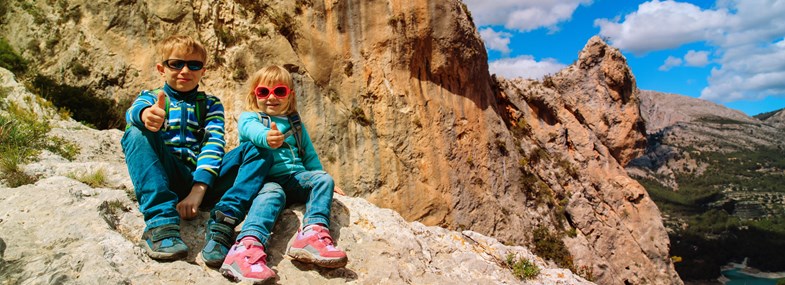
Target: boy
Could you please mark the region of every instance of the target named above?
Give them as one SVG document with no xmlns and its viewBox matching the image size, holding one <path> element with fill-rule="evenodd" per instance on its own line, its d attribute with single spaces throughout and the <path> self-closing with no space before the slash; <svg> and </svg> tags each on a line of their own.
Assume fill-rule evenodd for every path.
<svg viewBox="0 0 785 285">
<path fill-rule="evenodd" d="M 186 36 L 172 36 L 159 43 L 157 70 L 164 80 L 163 87 L 154 91 L 143 90 L 126 113 L 127 126 L 122 142 L 128 168 L 138 202 L 146 223 L 142 245 L 152 259 L 174 260 L 183 258 L 188 255 L 188 249 L 180 236 L 179 219 L 195 219 L 198 207 L 208 208 L 214 205 L 208 222 L 205 247 L 202 251 L 202 258 L 209 266 L 220 266 L 233 242 L 234 227 L 246 216 L 252 200 L 261 188 L 263 178 L 270 167 L 272 160 L 269 153 L 260 151 L 250 143 L 244 144 L 224 155 L 224 110 L 219 98 L 198 91 L 198 84 L 205 72 L 204 65 L 207 53 L 201 44 Z"/>
</svg>

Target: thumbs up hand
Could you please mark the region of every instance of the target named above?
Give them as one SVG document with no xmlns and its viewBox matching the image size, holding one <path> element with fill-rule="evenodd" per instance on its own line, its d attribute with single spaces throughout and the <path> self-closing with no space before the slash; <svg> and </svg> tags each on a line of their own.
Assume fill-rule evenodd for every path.
<svg viewBox="0 0 785 285">
<path fill-rule="evenodd" d="M 277 149 L 278 148 L 283 144 L 284 140 L 284 135 L 279 131 L 275 122 L 271 122 L 270 129 L 267 133 L 267 142 L 269 147 L 273 149 Z"/>
<path fill-rule="evenodd" d="M 147 129 L 153 132 L 157 132 L 162 126 L 165 121 L 166 117 L 166 96 L 163 91 L 159 91 L 157 98 L 157 102 L 143 111 L 141 115 L 141 118 Z"/>
</svg>

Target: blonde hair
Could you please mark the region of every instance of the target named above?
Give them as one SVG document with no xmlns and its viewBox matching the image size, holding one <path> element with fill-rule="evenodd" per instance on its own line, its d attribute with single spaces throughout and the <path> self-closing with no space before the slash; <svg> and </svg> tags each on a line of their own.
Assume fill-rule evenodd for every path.
<svg viewBox="0 0 785 285">
<path fill-rule="evenodd" d="M 157 50 L 159 58 L 159 63 L 167 59 L 176 50 L 189 54 L 196 54 L 200 55 L 203 62 L 206 62 L 207 54 L 206 50 L 202 44 L 188 36 L 178 35 L 174 35 L 166 38 L 157 45 Z"/>
<path fill-rule="evenodd" d="M 247 88 L 246 101 L 247 109 L 257 112 L 262 111 L 258 105 L 255 93 L 255 89 L 259 84 L 271 87 L 275 85 L 282 84 L 288 86 L 291 91 L 286 112 L 287 115 L 296 112 L 296 98 L 291 74 L 284 67 L 277 65 L 272 65 L 263 68 L 255 72 L 249 79 L 247 83 Z"/>
</svg>

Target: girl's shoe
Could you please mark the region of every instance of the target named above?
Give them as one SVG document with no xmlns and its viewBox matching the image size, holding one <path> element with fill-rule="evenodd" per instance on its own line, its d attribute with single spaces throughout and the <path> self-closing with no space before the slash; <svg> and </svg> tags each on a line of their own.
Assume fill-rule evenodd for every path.
<svg viewBox="0 0 785 285">
<path fill-rule="evenodd" d="M 176 224 L 170 224 L 153 228 L 143 233 L 142 240 L 143 247 L 151 258 L 158 260 L 175 260 L 185 258 L 188 254 L 188 248 L 181 238 L 180 235 L 180 227 Z"/>
<path fill-rule="evenodd" d="M 300 230 L 290 242 L 287 251 L 287 255 L 298 261 L 315 264 L 315 265 L 328 268 L 340 268 L 346 265 L 348 260 L 345 252 L 335 247 L 331 236 L 328 229 L 317 224 L 318 225 L 310 225 L 305 228 Z"/>
<path fill-rule="evenodd" d="M 263 245 L 254 237 L 250 236 L 246 236 L 232 246 L 223 263 L 219 271 L 225 276 L 235 281 L 249 281 L 255 284 L 259 284 L 271 278 L 273 278 L 277 275 L 266 265 L 266 256 Z"/>
</svg>

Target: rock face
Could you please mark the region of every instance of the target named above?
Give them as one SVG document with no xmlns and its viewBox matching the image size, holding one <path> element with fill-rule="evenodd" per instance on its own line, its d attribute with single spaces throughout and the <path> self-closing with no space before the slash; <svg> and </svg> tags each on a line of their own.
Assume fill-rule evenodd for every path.
<svg viewBox="0 0 785 285">
<path fill-rule="evenodd" d="M 42 153 L 39 161 L 25 166 L 26 173 L 42 177 L 37 183 L 14 188 L 0 187 L 0 284 L 233 284 L 216 270 L 205 266 L 197 256 L 204 243 L 205 224 L 209 214 L 203 211 L 196 220 L 181 222 L 183 237 L 191 250 L 186 260 L 166 263 L 151 260 L 139 245 L 144 223 L 135 201 L 119 143 L 123 132 L 116 130 L 97 131 L 70 120 L 53 122 L 52 133 L 81 145 L 83 150 L 73 162 L 49 152 Z M 283 211 L 268 248 L 269 264 L 278 274 L 277 282 L 285 284 L 403 284 L 448 284 L 458 282 L 479 284 L 593 284 L 565 269 L 560 269 L 521 246 L 506 246 L 494 239 L 469 230 L 457 232 L 407 221 L 390 209 L 381 209 L 360 198 L 340 196 L 332 204 L 332 232 L 338 245 L 347 251 L 350 261 L 346 268 L 327 270 L 292 261 L 283 257 L 289 238 L 296 233 L 305 207 L 301 205 Z M 522 281 L 514 277 L 506 262 L 508 255 L 528 259 L 542 270 L 536 278 Z M 0 88 L 11 88 L 9 99 L 19 104 L 37 101 L 19 85 L 8 79 L 14 77 L 6 70 L 0 68 Z M 100 171 L 106 176 L 105 185 L 94 188 L 69 177 Z M 23 105 L 32 108 L 42 108 L 36 105 Z"/>
<path fill-rule="evenodd" d="M 624 162 L 643 152 L 645 130 L 640 116 L 634 78 L 618 50 L 609 47 L 596 36 L 589 41 L 575 64 L 540 82 L 520 79 L 498 79 L 498 87 L 507 112 L 506 117 L 522 150 L 523 176 L 532 175 L 549 186 L 547 191 L 562 204 L 569 226 L 578 230 L 577 237 L 565 239 L 577 264 L 592 266 L 599 282 L 610 284 L 675 284 L 681 282 L 668 258 L 669 243 L 657 208 L 641 185 L 627 176 L 622 166 Z"/>
<path fill-rule="evenodd" d="M 286 64 L 295 75 L 299 110 L 326 168 L 347 193 L 400 213 L 404 219 L 454 229 L 470 229 L 509 244 L 534 244 L 533 229 L 543 228 L 567 245 L 576 270 L 582 268 L 602 284 L 680 283 L 667 254 L 668 242 L 656 208 L 643 190 L 620 169 L 643 150 L 644 139 L 634 79 L 622 55 L 598 39 L 591 39 L 575 64 L 542 83 L 491 78 L 484 46 L 461 1 L 278 1 L 273 4 L 248 1 L 227 2 L 177 1 L 172 4 L 153 1 L 67 0 L 56 6 L 11 4 L 1 29 L 12 44 L 43 68 L 40 72 L 72 85 L 88 86 L 100 94 L 119 100 L 132 98 L 142 89 L 159 87 L 161 81 L 154 71 L 153 43 L 172 33 L 187 33 L 201 40 L 209 49 L 209 65 L 200 87 L 220 97 L 226 106 L 229 146 L 236 144 L 235 121 L 242 109 L 243 79 L 267 64 Z M 76 62 L 86 65 L 89 72 L 74 72 Z"/>
</svg>

